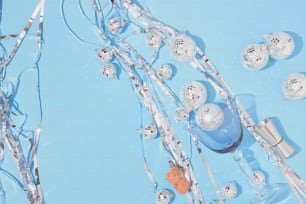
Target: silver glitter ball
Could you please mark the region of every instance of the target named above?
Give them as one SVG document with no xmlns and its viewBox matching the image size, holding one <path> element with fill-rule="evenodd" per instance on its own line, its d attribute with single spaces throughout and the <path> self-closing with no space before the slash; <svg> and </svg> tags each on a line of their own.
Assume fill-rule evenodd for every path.
<svg viewBox="0 0 306 204">
<path fill-rule="evenodd" d="M 158 48 L 160 47 L 162 43 L 162 39 L 160 35 L 156 34 L 152 33 L 154 34 L 150 34 L 147 38 L 146 43 L 148 47 L 154 48 Z"/>
<path fill-rule="evenodd" d="M 158 132 L 156 126 L 152 124 L 148 125 L 147 125 L 140 129 L 138 129 L 138 132 L 144 136 L 144 138 L 149 139 L 153 139 L 157 137 Z"/>
<path fill-rule="evenodd" d="M 156 195 L 156 200 L 157 204 L 169 204 L 171 202 L 173 195 L 169 190 L 163 189 L 161 190 L 157 190 Z"/>
<path fill-rule="evenodd" d="M 202 83 L 195 81 L 193 81 L 188 83 L 183 86 L 180 92 L 180 97 L 182 102 L 185 107 L 186 111 L 189 112 L 194 109 L 196 109 L 203 105 L 206 102 L 207 98 L 207 91 L 205 87 Z"/>
<path fill-rule="evenodd" d="M 107 64 L 103 66 L 101 70 L 102 75 L 106 77 L 107 78 L 113 79 L 117 79 L 117 67 L 116 69 L 115 65 L 111 64 Z"/>
<path fill-rule="evenodd" d="M 106 48 L 99 49 L 97 54 L 100 60 L 104 62 L 106 62 L 106 63 L 111 61 L 113 57 L 113 53 L 111 49 L 111 48 L 106 47 Z"/>
<path fill-rule="evenodd" d="M 188 121 L 189 119 L 189 114 L 184 108 L 180 108 L 176 110 L 174 114 L 175 119 L 180 122 L 184 121 Z"/>
<path fill-rule="evenodd" d="M 287 76 L 287 77 L 283 82 L 282 86 L 282 90 L 285 97 L 289 99 L 301 99 L 305 97 L 306 97 L 306 77 L 304 74 L 300 73 L 292 73 Z"/>
<path fill-rule="evenodd" d="M 173 74 L 173 70 L 171 66 L 168 64 L 164 64 L 158 67 L 160 68 L 157 69 L 157 73 L 160 78 L 166 80 L 167 80 L 171 79 Z"/>
<path fill-rule="evenodd" d="M 204 130 L 208 131 L 212 131 L 217 129 L 223 124 L 224 118 L 224 114 L 222 110 L 218 105 L 210 103 L 211 104 L 205 104 L 198 109 L 195 116 L 196 123 Z"/>
<path fill-rule="evenodd" d="M 180 34 L 182 35 L 177 36 L 175 40 L 172 43 L 170 47 L 170 53 L 172 57 L 176 60 L 180 62 L 189 62 L 195 57 L 196 53 L 196 45 L 194 41 L 189 37 L 188 37 L 184 34 Z"/>
<path fill-rule="evenodd" d="M 238 193 L 238 189 L 237 184 L 236 182 L 231 182 L 227 184 L 225 184 L 222 188 L 222 192 L 225 198 L 229 199 L 234 198 L 236 197 Z"/>
<path fill-rule="evenodd" d="M 241 62 L 244 67 L 251 70 L 258 70 L 263 68 L 267 65 L 269 58 L 269 52 L 267 46 L 263 44 L 250 44 L 252 45 L 248 45 L 243 51 L 241 57 Z"/>
<path fill-rule="evenodd" d="M 282 32 L 277 32 L 279 33 L 271 34 L 265 34 L 264 37 L 267 43 L 268 49 L 271 57 L 278 60 L 281 59 L 286 59 L 290 57 L 294 51 L 295 47 L 295 43 L 293 39 L 288 33 Z"/>
<path fill-rule="evenodd" d="M 126 22 L 126 21 L 121 19 L 117 17 L 114 18 L 108 21 L 107 26 L 108 31 L 113 34 L 118 34 L 122 32 L 127 23 Z"/>
</svg>

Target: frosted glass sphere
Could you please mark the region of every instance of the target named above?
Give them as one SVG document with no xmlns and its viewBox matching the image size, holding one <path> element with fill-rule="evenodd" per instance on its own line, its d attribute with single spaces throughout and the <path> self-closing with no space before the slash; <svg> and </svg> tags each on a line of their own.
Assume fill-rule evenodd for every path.
<svg viewBox="0 0 306 204">
<path fill-rule="evenodd" d="M 107 64 L 103 66 L 101 70 L 102 75 L 106 77 L 107 78 L 113 79 L 117 79 L 117 67 L 116 69 L 115 65 L 111 64 Z"/>
<path fill-rule="evenodd" d="M 106 62 L 106 63 L 111 61 L 113 57 L 113 53 L 111 49 L 112 48 L 105 47 L 107 48 L 103 48 L 98 50 L 98 54 L 97 54 L 100 60 L 104 62 Z"/>
<path fill-rule="evenodd" d="M 189 119 L 189 114 L 184 108 L 180 108 L 176 110 L 174 114 L 175 119 L 180 122 L 183 121 L 188 121 Z"/>
<path fill-rule="evenodd" d="M 107 28 L 110 33 L 114 34 L 118 34 L 122 32 L 124 27 L 125 27 L 126 23 L 127 22 L 117 17 L 110 19 L 107 24 Z"/>
<path fill-rule="evenodd" d="M 161 190 L 157 190 L 156 195 L 156 200 L 157 204 L 169 204 L 171 202 L 173 195 L 169 190 L 163 189 Z"/>
<path fill-rule="evenodd" d="M 159 48 L 161 46 L 162 40 L 161 36 L 157 34 L 152 34 L 148 36 L 146 42 L 147 46 L 153 48 Z"/>
<path fill-rule="evenodd" d="M 211 104 L 205 104 L 199 108 L 195 115 L 196 123 L 204 130 L 208 131 L 212 131 L 217 129 L 223 124 L 224 118 L 224 114 L 222 110 L 218 105 L 210 103 Z"/>
<path fill-rule="evenodd" d="M 182 35 L 177 36 L 175 40 L 172 43 L 170 47 L 170 53 L 172 57 L 176 60 L 180 62 L 189 62 L 195 57 L 196 53 L 196 45 L 194 41 L 189 37 L 188 37 L 184 34 L 180 34 Z"/>
<path fill-rule="evenodd" d="M 232 182 L 230 183 L 229 183 L 223 186 L 222 188 L 222 192 L 225 198 L 230 199 L 236 197 L 238 193 L 237 183 L 236 182 Z"/>
<path fill-rule="evenodd" d="M 263 44 L 251 44 L 244 49 L 241 56 L 241 62 L 244 67 L 251 70 L 258 70 L 263 68 L 267 65 L 269 58 L 269 52 L 267 46 Z"/>
<path fill-rule="evenodd" d="M 158 132 L 156 126 L 152 124 L 148 125 L 147 125 L 137 131 L 145 137 L 143 138 L 150 139 L 155 139 L 153 138 L 157 137 Z"/>
<path fill-rule="evenodd" d="M 167 80 L 171 79 L 173 74 L 173 70 L 171 66 L 168 64 L 164 64 L 158 67 L 160 68 L 157 69 L 157 73 L 160 78 L 166 80 Z"/>
<path fill-rule="evenodd" d="M 298 73 L 291 73 L 293 74 L 289 74 L 283 82 L 282 89 L 284 96 L 289 99 L 301 99 L 305 97 L 306 97 L 306 77 L 304 74 Z"/>
<path fill-rule="evenodd" d="M 271 57 L 278 60 L 281 59 L 285 59 L 291 56 L 295 48 L 295 43 L 292 37 L 287 33 L 283 32 L 278 32 L 280 33 L 270 34 L 265 34 L 264 37 L 267 43 L 268 49 Z"/>
<path fill-rule="evenodd" d="M 195 81 L 193 81 L 188 83 L 183 86 L 180 92 L 180 97 L 182 102 L 185 107 L 186 111 L 189 112 L 194 109 L 196 109 L 203 105 L 206 102 L 207 98 L 207 91 L 205 87 L 202 83 Z"/>
</svg>

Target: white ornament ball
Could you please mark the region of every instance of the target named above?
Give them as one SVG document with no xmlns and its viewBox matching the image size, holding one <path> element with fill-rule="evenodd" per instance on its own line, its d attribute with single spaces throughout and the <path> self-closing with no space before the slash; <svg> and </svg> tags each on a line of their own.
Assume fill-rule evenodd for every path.
<svg viewBox="0 0 306 204">
<path fill-rule="evenodd" d="M 243 51 L 241 57 L 241 62 L 244 67 L 251 70 L 258 70 L 263 68 L 267 65 L 269 58 L 269 52 L 267 46 L 263 44 L 250 44 L 252 45 L 248 45 Z"/>
<path fill-rule="evenodd" d="M 100 60 L 107 63 L 111 61 L 113 57 L 113 53 L 111 49 L 112 48 L 104 47 L 106 48 L 99 49 L 97 54 Z"/>
<path fill-rule="evenodd" d="M 111 64 L 107 64 L 103 66 L 101 70 L 102 75 L 106 77 L 107 78 L 113 79 L 117 79 L 117 67 L 116 69 L 115 65 Z"/>
<path fill-rule="evenodd" d="M 147 38 L 146 43 L 148 47 L 155 48 L 155 49 L 160 47 L 162 43 L 162 39 L 160 35 L 156 34 L 152 33 L 154 34 L 150 34 Z"/>
<path fill-rule="evenodd" d="M 153 139 L 157 137 L 158 133 L 156 126 L 152 124 L 148 125 L 147 125 L 137 131 L 145 137 L 143 138 L 149 139 Z"/>
<path fill-rule="evenodd" d="M 173 71 L 172 67 L 168 64 L 164 64 L 160 66 L 159 67 L 157 70 L 157 75 L 162 79 L 167 80 L 171 79 L 173 75 Z"/>
<path fill-rule="evenodd" d="M 271 34 L 265 34 L 264 37 L 267 43 L 268 49 L 271 57 L 278 60 L 285 59 L 289 58 L 292 54 L 294 51 L 295 47 L 295 43 L 293 39 L 288 33 L 282 32 L 277 32 L 279 33 Z"/>
<path fill-rule="evenodd" d="M 176 110 L 174 114 L 175 119 L 180 122 L 184 121 L 188 121 L 189 119 L 189 114 L 184 108 L 180 108 Z"/>
<path fill-rule="evenodd" d="M 282 89 L 284 96 L 289 99 L 301 99 L 305 97 L 306 97 L 306 77 L 304 74 L 300 73 L 290 73 L 283 82 Z"/>
<path fill-rule="evenodd" d="M 206 102 L 207 98 L 207 91 L 205 87 L 202 83 L 195 81 L 193 81 L 188 83 L 183 86 L 180 92 L 180 97 L 182 102 L 185 107 L 186 111 L 189 112 L 194 109 L 196 109 L 203 105 Z"/>
<path fill-rule="evenodd" d="M 198 109 L 195 116 L 196 123 L 204 130 L 208 131 L 212 131 L 218 129 L 223 123 L 224 119 L 224 115 L 223 111 L 218 105 L 211 103 L 207 104 L 205 104 Z"/>
<path fill-rule="evenodd" d="M 169 190 L 163 189 L 162 190 L 158 190 L 156 193 L 156 200 L 157 204 L 169 204 L 171 202 L 173 195 Z"/>
<path fill-rule="evenodd" d="M 189 37 L 188 37 L 184 34 L 180 34 L 182 35 L 177 36 L 175 40 L 172 43 L 170 47 L 170 55 L 176 60 L 180 62 L 189 62 L 195 57 L 196 53 L 196 45 L 194 41 Z"/>
<path fill-rule="evenodd" d="M 229 199 L 234 198 L 236 197 L 238 193 L 238 189 L 237 184 L 236 182 L 231 182 L 227 184 L 222 187 L 222 192 L 225 198 Z"/>
</svg>

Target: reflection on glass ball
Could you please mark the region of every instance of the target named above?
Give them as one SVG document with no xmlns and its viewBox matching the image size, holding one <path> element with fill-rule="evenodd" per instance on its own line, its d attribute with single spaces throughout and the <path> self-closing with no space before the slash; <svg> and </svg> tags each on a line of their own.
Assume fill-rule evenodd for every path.
<svg viewBox="0 0 306 204">
<path fill-rule="evenodd" d="M 196 113 L 195 119 L 197 124 L 204 130 L 208 131 L 212 131 L 217 129 L 223 124 L 224 118 L 224 114 L 222 110 L 218 105 L 210 103 L 211 104 L 205 104 L 199 108 L 199 109 Z"/>
<path fill-rule="evenodd" d="M 287 33 L 283 32 L 278 32 L 280 33 L 270 34 L 265 34 L 264 37 L 267 43 L 268 49 L 271 57 L 278 60 L 281 59 L 285 59 L 291 56 L 295 48 L 295 43 L 292 37 Z"/>
<path fill-rule="evenodd" d="M 298 73 L 291 73 L 293 74 L 289 74 L 285 80 L 283 81 L 282 90 L 286 98 L 291 99 L 301 99 L 305 97 L 306 97 L 306 77 L 304 74 Z"/>
<path fill-rule="evenodd" d="M 263 68 L 267 65 L 269 58 L 269 52 L 267 46 L 263 44 L 251 44 L 244 49 L 241 56 L 241 62 L 244 67 L 251 70 L 258 70 Z"/>
<path fill-rule="evenodd" d="M 179 108 L 181 109 L 177 109 L 174 114 L 175 119 L 180 122 L 184 121 L 188 121 L 189 119 L 189 113 L 187 112 L 186 111 L 184 108 Z"/>
<path fill-rule="evenodd" d="M 205 87 L 202 83 L 194 81 L 188 83 L 183 86 L 180 92 L 180 97 L 182 102 L 185 107 L 187 112 L 189 112 L 194 109 L 196 109 L 203 105 L 206 102 L 207 98 L 207 91 Z"/>
<path fill-rule="evenodd" d="M 104 62 L 106 62 L 106 63 L 111 61 L 113 57 L 113 53 L 111 49 L 107 47 L 105 48 L 101 48 L 103 49 L 98 50 L 98 54 L 97 54 L 100 60 Z"/>
<path fill-rule="evenodd" d="M 149 139 L 153 139 L 157 137 L 158 132 L 156 126 L 152 124 L 148 125 L 147 125 L 137 131 L 145 137 L 143 138 Z"/>
<path fill-rule="evenodd" d="M 102 75 L 106 77 L 107 78 L 113 79 L 117 79 L 117 67 L 116 69 L 115 65 L 111 64 L 107 64 L 103 66 L 101 70 Z"/>
<path fill-rule="evenodd" d="M 162 190 L 158 190 L 156 193 L 156 200 L 157 204 L 169 204 L 171 202 L 173 195 L 169 190 L 163 189 Z"/>
<path fill-rule="evenodd" d="M 189 62 L 195 57 L 196 53 L 196 45 L 194 41 L 189 37 L 188 37 L 184 34 L 180 34 L 182 35 L 177 36 L 175 40 L 172 43 L 170 47 L 170 53 L 172 57 L 176 60 L 180 62 Z"/>
<path fill-rule="evenodd" d="M 155 33 L 152 34 L 147 37 L 146 43 L 148 47 L 155 48 L 159 48 L 161 46 L 162 40 L 161 36 L 157 34 L 153 34 Z"/>
<path fill-rule="evenodd" d="M 157 69 L 157 73 L 158 75 L 161 79 L 168 80 L 172 78 L 173 72 L 172 67 L 168 64 L 164 64 L 162 65 Z"/>
</svg>

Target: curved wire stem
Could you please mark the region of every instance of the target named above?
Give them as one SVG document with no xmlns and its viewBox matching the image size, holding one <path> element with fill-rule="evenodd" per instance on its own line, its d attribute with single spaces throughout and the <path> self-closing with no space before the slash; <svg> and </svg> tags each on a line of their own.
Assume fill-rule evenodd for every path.
<svg viewBox="0 0 306 204">
<path fill-rule="evenodd" d="M 69 24 L 65 14 L 64 8 L 64 4 L 65 0 L 61 0 L 60 5 L 61 5 L 60 7 L 61 15 L 65 25 L 70 33 L 71 33 L 73 37 L 74 37 L 81 42 L 85 44 L 97 46 L 101 46 L 99 44 L 91 42 L 85 40 L 76 33 Z M 88 20 L 85 13 L 82 8 L 81 6 L 81 10 L 82 16 L 84 13 L 84 18 L 85 16 L 86 20 Z M 92 23 L 91 21 L 88 22 Z M 93 25 L 95 25 L 94 23 Z"/>
</svg>

